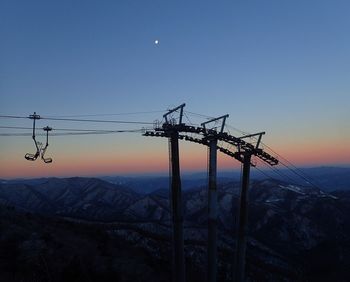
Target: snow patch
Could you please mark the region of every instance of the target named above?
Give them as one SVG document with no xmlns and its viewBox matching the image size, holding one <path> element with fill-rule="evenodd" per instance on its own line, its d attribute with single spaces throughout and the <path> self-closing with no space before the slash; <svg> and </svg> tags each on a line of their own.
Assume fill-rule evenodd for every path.
<svg viewBox="0 0 350 282">
<path fill-rule="evenodd" d="M 266 200 L 265 203 L 271 203 L 276 202 L 283 201 L 283 199 L 269 199 L 271 200 Z"/>
<path fill-rule="evenodd" d="M 282 185 L 279 185 L 280 188 L 292 191 L 299 194 L 304 195 L 307 193 L 302 192 L 302 188 L 299 187 L 294 185 L 290 185 L 286 186 Z"/>
<path fill-rule="evenodd" d="M 330 194 L 325 193 L 324 191 L 320 191 L 320 194 L 322 194 L 318 197 L 325 198 L 329 198 L 333 199 L 338 200 L 338 197 L 334 196 Z"/>
</svg>

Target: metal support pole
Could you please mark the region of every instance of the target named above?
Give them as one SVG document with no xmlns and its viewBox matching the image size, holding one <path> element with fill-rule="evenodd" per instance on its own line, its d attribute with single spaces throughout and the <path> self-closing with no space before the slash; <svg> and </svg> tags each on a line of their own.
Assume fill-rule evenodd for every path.
<svg viewBox="0 0 350 282">
<path fill-rule="evenodd" d="M 238 215 L 239 215 L 238 222 L 237 241 L 236 250 L 234 281 L 237 282 L 243 282 L 245 279 L 245 269 L 246 247 L 246 234 L 247 230 L 248 208 L 248 193 L 250 172 L 251 158 L 251 152 L 245 152 L 244 154 L 243 169 L 242 184 L 240 196 L 239 210 Z"/>
<path fill-rule="evenodd" d="M 178 141 L 179 135 L 177 131 L 170 132 L 170 141 L 171 181 L 171 199 L 172 207 L 173 229 L 173 282 L 185 282 L 185 273 L 184 250 L 183 223 L 183 214 L 181 192 L 180 166 L 179 159 L 179 143 Z"/>
<path fill-rule="evenodd" d="M 209 178 L 208 201 L 208 282 L 216 282 L 217 278 L 217 218 L 218 214 L 217 205 L 217 138 L 212 138 L 209 143 Z"/>
</svg>

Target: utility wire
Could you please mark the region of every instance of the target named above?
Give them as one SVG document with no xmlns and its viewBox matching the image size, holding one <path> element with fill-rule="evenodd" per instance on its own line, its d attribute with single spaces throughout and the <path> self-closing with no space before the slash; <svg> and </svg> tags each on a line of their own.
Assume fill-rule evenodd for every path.
<svg viewBox="0 0 350 282">
<path fill-rule="evenodd" d="M 112 120 L 104 120 L 86 119 L 81 119 L 63 118 L 55 118 L 41 117 L 40 119 L 48 120 L 65 121 L 81 122 L 85 122 L 104 123 L 109 123 L 128 124 L 145 124 L 149 125 L 153 124 L 153 122 L 135 121 L 130 121 Z"/>
<path fill-rule="evenodd" d="M 307 175 L 302 175 L 305 174 L 305 173 L 302 174 L 297 171 L 301 171 L 299 169 L 295 168 L 291 168 L 291 167 L 287 165 L 282 162 L 280 162 L 283 166 L 291 170 L 294 174 L 298 176 L 302 179 L 308 184 L 309 184 L 314 187 L 321 190 L 324 190 L 319 187 L 319 186 L 314 183 L 312 178 L 311 177 Z"/>
<path fill-rule="evenodd" d="M 262 145 L 285 161 L 285 163 L 280 160 L 279 159 L 279 163 L 291 171 L 296 175 L 308 183 L 317 188 L 320 189 L 314 182 L 313 184 L 313 179 L 298 168 L 288 160 L 284 157 L 276 152 L 270 147 L 261 141 Z M 53 120 L 60 121 L 83 122 L 106 123 L 131 124 L 142 124 L 149 125 L 154 124 L 153 122 L 135 121 L 108 120 L 85 119 L 81 119 L 52 117 L 40 117 L 40 119 Z M 74 129 L 74 131 L 80 131 L 79 133 L 75 132 L 70 132 L 58 134 L 50 134 L 54 136 L 65 135 L 75 135 L 98 134 L 106 134 L 128 132 L 134 132 L 136 131 L 119 130 L 115 131 L 103 130 L 100 131 L 96 130 Z M 199 117 L 207 119 L 212 119 L 213 117 L 209 116 L 188 111 L 184 111 L 186 119 L 191 123 L 186 113 Z M 29 117 L 11 115 L 0 115 L 0 118 L 27 119 L 31 117 Z M 25 133 L 1 133 L 0 136 L 29 136 Z M 225 125 L 240 133 L 245 135 L 249 134 L 249 133 L 232 126 L 228 124 Z M 155 111 L 151 112 L 144 112 L 124 113 L 125 114 L 138 114 L 145 113 L 164 112 L 162 111 Z M 104 116 L 102 115 L 80 115 L 83 116 Z M 15 129 L 15 127 L 0 127 L 9 129 L 11 128 Z M 110 114 L 113 115 L 123 115 L 123 112 L 119 114 Z M 19 129 L 32 129 L 30 128 L 26 128 L 16 128 Z M 55 129 L 58 130 L 70 130 L 68 129 Z M 256 136 L 251 138 L 257 140 Z M 135 132 L 141 132 L 139 130 Z"/>
<path fill-rule="evenodd" d="M 69 128 L 52 128 L 53 131 L 69 131 L 94 132 L 113 132 L 117 130 L 111 129 L 103 129 L 105 130 L 97 129 L 87 129 Z M 32 130 L 32 127 L 25 127 L 7 126 L 0 126 L 1 129 L 15 129 L 28 130 Z M 38 131 L 41 128 L 37 128 Z"/>
<path fill-rule="evenodd" d="M 259 168 L 255 166 L 254 169 L 255 169 L 261 173 L 261 174 L 265 175 L 265 177 L 269 178 L 267 179 L 273 178 L 261 169 L 259 169 Z"/>
<path fill-rule="evenodd" d="M 32 133 L 0 133 L 0 136 L 3 137 L 9 137 L 24 136 L 32 136 Z M 39 136 L 44 136 L 44 134 L 35 134 Z"/>
<path fill-rule="evenodd" d="M 122 130 L 104 131 L 102 130 L 98 131 L 78 132 L 71 132 L 57 133 L 53 133 L 49 135 L 51 136 L 66 136 L 71 135 L 69 136 L 86 135 L 96 135 L 107 134 L 126 133 L 141 133 L 148 129 L 136 129 L 134 130 Z M 0 133 L 0 136 L 6 137 L 15 136 L 30 136 L 33 134 L 31 133 Z M 42 133 L 38 133 L 37 136 L 46 136 L 46 134 Z"/>
<path fill-rule="evenodd" d="M 226 125 L 229 129 L 230 128 L 235 131 L 243 135 L 250 135 L 251 133 L 244 131 L 229 124 L 225 124 L 225 127 Z M 256 139 L 256 136 L 255 138 L 253 137 L 255 136 L 251 137 L 252 138 Z"/>
<path fill-rule="evenodd" d="M 193 115 L 199 117 L 204 118 L 208 120 L 213 119 L 214 117 L 206 115 L 201 114 L 188 111 L 183 111 L 191 115 Z M 251 134 L 247 132 L 239 129 L 229 124 L 225 123 L 225 127 L 228 127 L 234 130 L 235 131 L 236 131 L 243 135 L 246 135 Z"/>
<path fill-rule="evenodd" d="M 196 124 L 191 121 L 185 111 L 183 112 L 185 113 L 183 113 L 185 117 L 188 121 L 191 126 L 199 126 L 199 124 Z"/>
<path fill-rule="evenodd" d="M 17 129 L 28 130 L 32 130 L 32 128 L 28 127 L 24 127 L 10 126 L 0 126 L 0 128 L 5 129 Z"/>
<path fill-rule="evenodd" d="M 107 116 L 114 116 L 131 115 L 146 114 L 159 113 L 163 113 L 167 111 L 165 110 L 159 110 L 155 111 L 133 112 L 118 113 L 104 114 L 95 114 L 77 115 L 66 115 L 60 116 L 62 115 L 56 116 L 46 116 L 49 118 L 68 118 L 87 117 L 95 117 L 102 116 L 100 117 Z"/>
<path fill-rule="evenodd" d="M 319 186 L 314 183 L 314 179 L 298 168 L 288 160 L 286 158 L 279 154 L 266 144 L 262 142 L 260 143 L 267 148 L 274 154 L 278 156 L 279 158 L 284 160 L 287 164 L 286 164 L 280 160 L 278 162 L 299 177 L 305 181 L 306 181 L 306 183 L 311 185 L 316 188 L 322 190 Z M 236 131 L 243 135 L 248 135 L 251 133 L 242 130 L 233 126 L 229 124 L 225 124 L 225 127 L 231 128 Z M 212 117 L 205 115 L 192 112 L 186 111 L 187 113 L 200 117 L 207 119 L 213 118 Z M 293 179 L 292 178 L 286 175 L 284 175 L 279 171 L 275 168 L 270 167 L 272 168 L 271 169 L 281 176 L 286 178 Z M 254 136 L 250 137 L 256 141 L 257 141 L 257 137 Z M 294 179 L 293 182 L 295 182 Z"/>
<path fill-rule="evenodd" d="M 283 179 L 287 179 L 292 183 L 290 184 L 295 184 L 296 186 L 295 180 L 296 179 L 294 179 L 277 168 L 276 167 L 267 165 L 267 164 L 259 159 L 258 158 L 259 163 L 265 166 L 270 170 L 276 174 Z"/>
<path fill-rule="evenodd" d="M 188 111 L 183 111 L 185 112 L 191 115 L 192 115 L 203 118 L 208 119 L 213 119 L 214 117 L 209 116 L 205 115 L 192 112 Z"/>
<path fill-rule="evenodd" d="M 296 175 L 302 179 L 308 184 L 309 184 L 318 189 L 319 189 L 323 190 L 319 187 L 320 186 L 315 184 L 314 179 L 298 168 L 292 163 L 287 159 L 275 151 L 269 146 L 265 143 L 261 141 L 261 145 L 262 145 L 274 154 L 279 157 L 279 162 L 280 164 L 288 169 Z M 227 126 L 230 127 L 239 132 L 245 135 L 250 133 L 244 131 L 234 127 L 230 125 Z M 253 136 L 251 138 L 257 141 L 257 137 Z M 286 164 L 280 160 L 282 159 L 288 164 Z M 291 179 L 290 177 L 287 178 Z"/>
<path fill-rule="evenodd" d="M 111 120 L 105 120 L 87 119 L 83 119 L 63 118 L 52 118 L 41 116 L 40 119 L 45 120 L 67 121 L 82 122 L 86 122 L 105 123 L 109 123 L 128 124 L 145 124 L 149 125 L 154 123 L 153 122 L 135 121 L 131 121 Z M 25 119 L 29 119 L 30 117 L 17 116 L 7 115 L 0 115 L 0 118 L 10 118 Z"/>
<path fill-rule="evenodd" d="M 296 170 L 300 171 L 300 173 L 305 174 L 303 175 L 308 176 L 303 172 L 287 159 L 272 149 L 271 147 L 264 143 L 261 143 L 273 153 L 278 156 L 286 162 Z"/>
<path fill-rule="evenodd" d="M 22 119 L 26 119 L 30 117 L 27 117 L 21 116 L 7 115 L 0 115 L 0 118 L 7 118 Z"/>
<path fill-rule="evenodd" d="M 123 130 L 107 131 L 104 132 L 102 131 L 95 132 L 97 131 L 87 132 L 77 132 L 79 133 L 74 132 L 60 133 L 52 134 L 52 136 L 60 136 L 75 135 L 73 136 L 82 135 L 95 135 L 108 134 L 125 133 L 141 133 L 145 130 L 141 129 L 137 129 L 135 130 Z"/>
</svg>

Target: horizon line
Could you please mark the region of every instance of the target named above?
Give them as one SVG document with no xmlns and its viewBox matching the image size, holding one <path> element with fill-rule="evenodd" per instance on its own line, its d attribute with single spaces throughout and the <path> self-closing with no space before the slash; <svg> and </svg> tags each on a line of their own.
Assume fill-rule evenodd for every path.
<svg viewBox="0 0 350 282">
<path fill-rule="evenodd" d="M 71 176 L 69 175 L 47 176 L 28 177 L 24 176 L 14 177 L 1 177 L 0 179 L 1 181 L 6 180 L 4 181 L 15 180 L 28 180 L 56 178 L 62 179 L 79 177 L 80 178 L 94 178 L 117 177 L 123 177 L 127 178 L 128 177 L 132 178 L 151 177 L 168 177 L 170 173 L 166 172 L 161 171 L 157 172 L 147 172 L 125 173 L 99 174 L 75 175 Z M 309 165 L 311 166 L 297 166 L 296 169 L 310 169 L 331 168 L 346 169 L 350 169 L 350 164 L 340 164 L 336 165 L 321 165 L 315 166 Z M 181 171 L 181 175 L 185 177 L 192 176 L 198 174 L 205 174 L 209 173 L 205 170 L 187 170 L 182 172 Z M 217 174 L 218 175 L 225 173 L 225 174 L 230 172 L 235 173 L 239 172 L 242 168 L 233 168 L 231 169 L 224 169 L 220 170 Z M 265 172 L 265 171 L 269 171 L 269 168 L 263 168 L 259 169 Z M 259 173 L 259 171 L 253 170 L 252 173 Z M 280 168 L 280 170 L 288 170 L 288 168 Z"/>
</svg>

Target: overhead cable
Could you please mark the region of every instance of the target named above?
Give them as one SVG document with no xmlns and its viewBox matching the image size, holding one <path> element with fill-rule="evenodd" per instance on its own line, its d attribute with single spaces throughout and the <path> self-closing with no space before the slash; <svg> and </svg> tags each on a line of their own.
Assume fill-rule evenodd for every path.
<svg viewBox="0 0 350 282">
<path fill-rule="evenodd" d="M 112 120 L 105 120 L 87 119 L 83 119 L 63 118 L 55 118 L 45 117 L 41 116 L 40 119 L 45 120 L 67 121 L 80 122 L 85 122 L 104 123 L 109 123 L 128 124 L 145 124 L 150 125 L 154 123 L 152 122 L 136 121 L 132 121 Z M 10 115 L 0 115 L 0 118 L 11 118 L 26 119 L 31 117 L 16 116 Z"/>
</svg>

